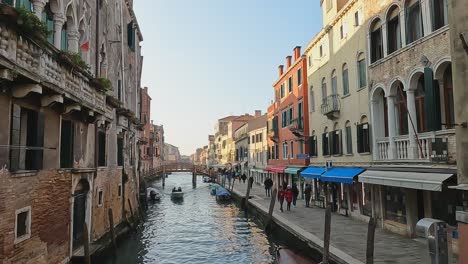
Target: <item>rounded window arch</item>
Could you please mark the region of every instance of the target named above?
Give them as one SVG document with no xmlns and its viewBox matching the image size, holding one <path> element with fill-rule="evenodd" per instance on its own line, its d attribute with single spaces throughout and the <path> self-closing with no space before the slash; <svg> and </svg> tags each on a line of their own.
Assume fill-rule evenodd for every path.
<svg viewBox="0 0 468 264">
<path fill-rule="evenodd" d="M 370 47 L 371 63 L 375 62 L 383 58 L 384 53 L 383 52 L 383 47 L 382 26 L 382 21 L 378 18 L 377 18 L 372 21 L 372 23 L 370 27 Z"/>
<path fill-rule="evenodd" d="M 366 60 L 365 56 L 363 52 L 360 52 L 357 57 L 357 62 L 358 76 L 358 88 L 363 88 L 367 86 L 367 77 Z"/>
<path fill-rule="evenodd" d="M 346 63 L 345 62 L 342 66 L 342 75 L 343 91 L 343 95 L 348 95 L 349 93 L 349 80 L 348 71 L 348 67 Z"/>
<path fill-rule="evenodd" d="M 344 134 L 344 139 L 346 146 L 345 148 L 346 154 L 350 155 L 353 153 L 352 134 L 351 123 L 348 119 L 345 123 Z"/>
<path fill-rule="evenodd" d="M 399 13 L 400 15 L 400 9 L 398 5 L 394 4 L 395 5 L 391 6 L 388 12 L 386 17 L 387 25 L 387 46 L 388 54 L 390 54 L 401 48 L 401 29 Z"/>
<path fill-rule="evenodd" d="M 327 96 L 327 91 L 326 78 L 324 78 L 326 77 L 322 78 L 321 86 L 322 98 L 324 101 Z"/>
<path fill-rule="evenodd" d="M 333 69 L 331 75 L 331 81 L 332 95 L 336 95 L 338 90 L 337 85 L 338 87 L 337 80 L 336 71 L 337 70 Z"/>
<path fill-rule="evenodd" d="M 406 19 L 405 23 L 406 33 L 406 43 L 409 44 L 421 38 L 424 35 L 421 0 L 405 0 L 405 9 Z"/>
</svg>

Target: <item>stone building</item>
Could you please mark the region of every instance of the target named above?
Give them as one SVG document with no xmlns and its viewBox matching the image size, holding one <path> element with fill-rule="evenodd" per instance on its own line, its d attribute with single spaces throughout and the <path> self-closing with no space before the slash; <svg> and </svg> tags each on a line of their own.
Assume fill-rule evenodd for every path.
<svg viewBox="0 0 468 264">
<path fill-rule="evenodd" d="M 248 133 L 248 122 L 240 126 L 234 133 L 233 137 L 235 148 L 235 157 L 233 161 L 233 166 L 235 170 L 238 175 L 248 174 L 248 160 L 250 139 Z"/>
<path fill-rule="evenodd" d="M 151 146 L 151 142 L 150 141 L 152 125 L 149 120 L 151 116 L 151 98 L 148 93 L 148 87 L 143 87 L 145 88 L 140 89 L 140 121 L 143 127 L 142 131 L 140 133 L 140 137 L 138 142 L 139 146 L 140 164 L 140 171 L 141 175 L 148 174 L 153 168 L 153 157 L 155 154 L 154 150 Z"/>
<path fill-rule="evenodd" d="M 141 128 L 138 115 L 139 92 L 142 63 L 139 43 L 143 39 L 130 1 L 123 0 L 90 2 L 79 0 L 27 0 L 15 1 L 3 0 L 0 9 L 0 109 L 4 116 L 0 121 L 3 128 L 0 132 L 0 248 L 0 263 L 67 263 L 81 246 L 82 237 L 85 224 L 88 228 L 90 241 L 96 241 L 109 231 L 108 208 L 113 210 L 114 224 L 119 226 L 129 214 L 129 203 L 137 210 L 138 180 L 137 129 Z M 52 32 L 49 36 L 41 35 L 41 29 L 17 24 L 18 19 L 26 21 L 12 6 L 24 8 L 31 11 L 44 22 L 48 30 Z"/>
<path fill-rule="evenodd" d="M 162 165 L 164 163 L 165 153 L 165 146 L 164 129 L 163 125 L 156 125 L 152 124 L 151 126 L 150 137 L 150 148 L 151 148 L 153 152 L 152 161 L 152 167 L 155 168 Z"/>
<path fill-rule="evenodd" d="M 181 160 L 181 156 L 178 147 L 175 146 L 167 143 L 165 143 L 164 146 L 164 161 L 171 163 L 172 162 L 178 162 Z"/>
<path fill-rule="evenodd" d="M 267 130 L 267 116 L 268 115 L 264 114 L 253 119 L 248 122 L 248 139 L 249 137 L 248 164 L 249 176 L 254 177 L 254 182 L 258 184 L 263 184 L 269 173 L 263 170 L 267 167 L 268 153 Z"/>
<path fill-rule="evenodd" d="M 215 165 L 216 163 L 216 151 L 215 136 L 213 135 L 208 135 L 208 143 L 207 158 L 206 165 L 209 167 L 211 167 Z"/>
</svg>

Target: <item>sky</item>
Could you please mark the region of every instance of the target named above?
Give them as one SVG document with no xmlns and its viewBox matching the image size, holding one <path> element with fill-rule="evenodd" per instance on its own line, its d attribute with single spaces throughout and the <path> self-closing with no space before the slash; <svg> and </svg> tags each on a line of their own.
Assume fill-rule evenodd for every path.
<svg viewBox="0 0 468 264">
<path fill-rule="evenodd" d="M 278 76 L 278 65 L 285 64 L 285 56 L 292 55 L 294 46 L 302 46 L 302 51 L 322 26 L 319 0 L 134 0 L 134 8 L 144 39 L 142 43 L 144 60 L 142 79 L 142 87 L 148 86 L 151 99 L 151 118 L 155 124 L 164 125 L 165 141 L 179 147 L 181 154 L 189 155 L 195 152 L 196 148 L 208 145 L 208 134 L 213 134 L 215 124 L 218 119 L 228 115 L 252 114 L 257 109 L 265 113 L 270 102 L 273 98 L 273 84 Z"/>
</svg>

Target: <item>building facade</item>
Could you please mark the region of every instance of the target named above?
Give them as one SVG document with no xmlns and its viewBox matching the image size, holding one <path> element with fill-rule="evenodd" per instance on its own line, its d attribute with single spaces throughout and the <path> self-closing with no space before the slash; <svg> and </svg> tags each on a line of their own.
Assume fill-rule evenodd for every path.
<svg viewBox="0 0 468 264">
<path fill-rule="evenodd" d="M 265 114 L 248 121 L 248 139 L 249 137 L 248 164 L 249 176 L 253 177 L 255 183 L 262 185 L 268 176 L 268 172 L 264 171 L 267 165 L 268 155 L 267 127 L 267 115 Z"/>
<path fill-rule="evenodd" d="M 179 151 L 178 147 L 175 146 L 167 143 L 165 143 L 164 150 L 164 161 L 169 163 L 173 162 L 172 163 L 181 161 L 181 155 Z M 188 161 L 190 161 L 190 158 L 188 158 Z"/>
<path fill-rule="evenodd" d="M 151 111 L 150 112 L 151 104 L 151 98 L 148 93 L 148 87 L 143 87 L 145 88 L 140 89 L 140 110 L 141 112 L 140 117 L 140 121 L 143 127 L 142 131 L 140 133 L 140 137 L 138 142 L 139 146 L 140 164 L 140 173 L 143 175 L 148 174 L 153 168 L 153 157 L 155 154 L 151 145 L 150 139 L 151 135 L 152 124 L 150 123 Z"/>
<path fill-rule="evenodd" d="M 1 78 L 0 108 L 5 117 L 0 122 L 4 129 L 0 133 L 0 200 L 0 259 L 7 263 L 67 263 L 81 246 L 84 225 L 88 226 L 90 242 L 98 240 L 109 231 L 108 209 L 112 209 L 115 225 L 121 224 L 130 214 L 127 200 L 137 209 L 138 189 L 137 151 L 138 131 L 141 127 L 139 120 L 139 92 L 142 61 L 139 42 L 142 38 L 131 2 L 122 0 L 113 2 L 99 1 L 90 5 L 86 2 L 77 0 L 25 1 L 2 1 L 1 8 L 0 66 Z M 33 11 L 32 15 L 45 22 L 50 35 L 37 34 L 40 30 L 18 32 L 14 25 L 20 15 L 16 10 L 18 6 Z M 119 25 L 120 30 L 110 30 L 107 25 Z M 119 44 L 114 44 L 110 41 L 119 40 Z"/>
<path fill-rule="evenodd" d="M 248 160 L 250 139 L 248 135 L 248 123 L 245 123 L 236 130 L 234 134 L 235 154 L 235 159 L 234 166 L 235 170 L 238 175 L 248 174 Z"/>
<path fill-rule="evenodd" d="M 163 125 L 157 125 L 151 124 L 150 139 L 150 147 L 152 150 L 152 168 L 155 168 L 161 166 L 164 162 L 165 152 L 165 148 L 164 129 Z"/>
<path fill-rule="evenodd" d="M 308 98 L 307 61 L 305 56 L 301 56 L 300 47 L 295 47 L 293 52 L 294 58 L 291 56 L 286 56 L 286 69 L 282 64 L 278 68 L 279 73 L 277 81 L 273 84 L 274 92 L 274 102 L 269 106 L 267 115 L 268 119 L 269 157 L 267 171 L 274 173 L 274 182 L 278 183 L 286 182 L 290 184 L 295 183 L 299 184 L 298 172 L 309 164 L 309 160 L 301 155 L 309 153 L 309 146 L 306 142 L 309 132 L 309 122 Z"/>
</svg>

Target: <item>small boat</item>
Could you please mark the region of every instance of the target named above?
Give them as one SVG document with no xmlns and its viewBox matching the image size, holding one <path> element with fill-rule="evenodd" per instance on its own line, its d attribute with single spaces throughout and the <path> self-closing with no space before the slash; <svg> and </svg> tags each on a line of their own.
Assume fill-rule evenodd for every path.
<svg viewBox="0 0 468 264">
<path fill-rule="evenodd" d="M 151 190 L 150 193 L 150 199 L 153 201 L 160 201 L 161 197 L 159 193 L 153 190 Z"/>
<path fill-rule="evenodd" d="M 231 197 L 231 195 L 229 191 L 228 191 L 224 188 L 220 186 L 219 185 L 217 189 L 216 187 L 216 200 L 221 201 L 230 201 Z"/>
<path fill-rule="evenodd" d="M 211 181 L 210 177 L 206 176 L 203 177 L 203 182 L 206 183 L 212 182 Z"/>
<path fill-rule="evenodd" d="M 317 263 L 308 258 L 302 255 L 296 253 L 288 248 L 278 247 L 276 250 L 276 256 L 275 263 L 280 264 L 315 264 Z"/>
<path fill-rule="evenodd" d="M 171 194 L 171 198 L 174 199 L 182 199 L 184 194 L 182 191 L 182 189 L 180 187 L 177 189 L 174 187 Z"/>
<path fill-rule="evenodd" d="M 211 195 L 216 195 L 216 189 L 221 185 L 215 184 L 210 184 L 210 189 Z"/>
</svg>

